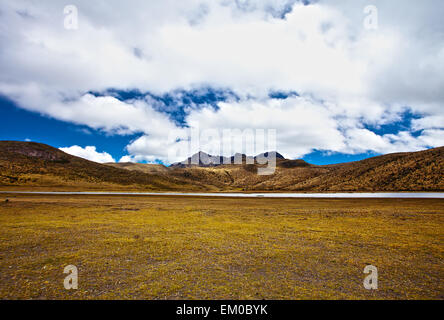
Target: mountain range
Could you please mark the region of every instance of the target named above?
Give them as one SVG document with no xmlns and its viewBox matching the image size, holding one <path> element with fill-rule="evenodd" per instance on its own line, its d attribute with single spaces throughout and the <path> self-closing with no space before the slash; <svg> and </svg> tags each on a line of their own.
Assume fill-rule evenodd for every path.
<svg viewBox="0 0 444 320">
<path fill-rule="evenodd" d="M 238 154 L 231 157 L 212 156 L 202 152 L 169 167 L 153 164 L 125 163 L 116 163 L 100 164 L 67 154 L 60 150 L 47 145 L 33 142 L 0 141 L 0 190 L 14 190 L 83 191 L 87 190 L 128 191 L 170 191 L 247 192 L 251 191 L 278 192 L 334 192 L 419 191 L 444 191 L 444 147 L 415 152 L 389 154 L 348 163 L 321 166 L 310 164 L 302 160 L 286 159 L 276 151 L 276 169 L 274 175 L 262 176 L 256 173 L 261 165 L 257 163 L 258 157 L 269 155 L 265 154 L 254 157 Z M 240 164 L 232 164 L 235 159 L 242 160 Z"/>
<path fill-rule="evenodd" d="M 275 151 L 271 152 L 266 152 L 253 157 L 238 153 L 230 157 L 218 156 L 211 155 L 201 151 L 184 160 L 184 161 L 172 164 L 170 167 L 175 168 L 198 167 L 214 167 L 226 164 L 252 164 L 261 162 L 264 158 L 274 157 L 278 160 L 286 160 L 281 154 Z"/>
</svg>

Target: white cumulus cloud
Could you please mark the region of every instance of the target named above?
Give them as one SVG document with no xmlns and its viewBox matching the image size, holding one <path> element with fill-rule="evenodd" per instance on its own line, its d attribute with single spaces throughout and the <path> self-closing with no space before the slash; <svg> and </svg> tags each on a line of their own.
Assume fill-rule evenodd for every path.
<svg viewBox="0 0 444 320">
<path fill-rule="evenodd" d="M 105 152 L 99 152 L 97 151 L 95 146 L 87 146 L 83 148 L 79 146 L 72 146 L 70 147 L 60 148 L 60 150 L 69 154 L 92 161 L 100 163 L 116 162 L 115 161 L 111 155 Z"/>
<path fill-rule="evenodd" d="M 134 90 L 162 95 L 180 90 L 198 90 L 202 88 L 222 88 L 234 93 L 240 100 L 220 102 L 216 111 L 212 106 L 187 109 L 184 126 L 217 129 L 229 128 L 278 129 L 278 150 L 292 157 L 300 157 L 315 149 L 351 153 L 367 150 L 376 152 L 403 151 L 443 145 L 444 83 L 443 1 L 372 0 L 379 12 L 379 26 L 377 30 L 366 30 L 363 25 L 367 0 L 326 0 L 310 1 L 310 6 L 295 0 L 174 0 L 152 1 L 135 0 L 126 2 L 116 0 L 76 1 L 79 13 L 79 30 L 63 29 L 63 7 L 53 1 L 0 1 L 0 94 L 5 95 L 22 108 L 61 120 L 120 135 L 139 133 L 141 137 L 127 146 L 128 155 L 139 161 L 153 161 L 164 158 L 182 145 L 187 133 L 148 97 L 124 101 L 111 96 L 95 96 L 91 92 L 105 92 L 109 89 Z M 416 115 L 410 127 L 391 134 L 378 134 L 368 128 L 397 122 L 405 112 Z M 270 91 L 296 91 L 301 97 L 278 100 L 267 97 Z M 182 139 L 171 141 L 170 134 L 175 130 Z"/>
</svg>

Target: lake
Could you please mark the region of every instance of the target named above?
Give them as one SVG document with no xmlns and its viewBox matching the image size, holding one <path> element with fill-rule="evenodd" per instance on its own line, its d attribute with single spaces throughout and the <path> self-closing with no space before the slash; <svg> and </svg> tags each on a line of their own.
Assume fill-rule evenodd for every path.
<svg viewBox="0 0 444 320">
<path fill-rule="evenodd" d="M 444 199 L 444 193 L 409 192 L 387 193 L 193 193 L 167 192 L 163 193 L 147 192 L 46 192 L 38 191 L 34 192 L 30 191 L 0 191 L 1 194 L 30 194 L 53 195 L 117 195 L 152 196 L 188 196 L 211 197 L 226 197 L 261 198 L 421 198 Z"/>
</svg>

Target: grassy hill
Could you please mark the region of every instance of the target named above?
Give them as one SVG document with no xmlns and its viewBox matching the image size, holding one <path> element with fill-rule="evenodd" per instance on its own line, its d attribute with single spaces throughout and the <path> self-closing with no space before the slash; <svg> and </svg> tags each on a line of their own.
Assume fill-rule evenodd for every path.
<svg viewBox="0 0 444 320">
<path fill-rule="evenodd" d="M 314 191 L 319 192 L 342 191 L 444 191 L 444 147 L 417 152 L 390 154 L 367 159 L 360 161 L 335 165 L 317 166 L 309 164 L 302 160 L 294 160 L 278 159 L 275 175 L 263 176 L 256 175 L 258 165 L 227 165 L 210 168 L 185 168 L 172 170 L 170 174 L 179 177 L 185 177 L 194 181 L 199 181 L 222 188 L 228 186 L 233 189 L 245 191 Z"/>
<path fill-rule="evenodd" d="M 166 177 L 156 173 L 149 174 L 112 167 L 90 161 L 67 154 L 55 148 L 42 144 L 30 142 L 0 141 L 0 187 L 17 188 L 23 188 L 28 189 L 34 187 L 53 189 L 90 189 L 123 190 L 127 189 L 160 190 L 181 190 L 185 189 L 196 190 L 204 190 L 203 186 L 190 184 L 186 181 L 171 177 Z"/>
<path fill-rule="evenodd" d="M 55 148 L 42 144 L 26 142 L 0 141 L 0 189 L 31 189 L 35 188 L 53 190 L 135 190 L 158 191 L 280 191 L 306 192 L 361 191 L 444 191 L 444 147 L 411 153 L 401 153 L 385 155 L 360 161 L 335 165 L 317 166 L 309 164 L 302 160 L 290 160 L 278 157 L 276 172 L 269 176 L 257 175 L 258 164 L 223 165 L 207 167 L 194 166 L 188 167 L 175 166 L 170 168 L 160 165 L 126 163 L 112 164 L 100 164 L 69 155 Z"/>
<path fill-rule="evenodd" d="M 328 166 L 329 172 L 318 178 L 307 181 L 307 187 L 322 191 L 324 190 L 367 191 L 377 190 L 384 191 L 444 191 L 444 147 L 437 148 L 418 152 L 390 154 L 350 163 Z"/>
<path fill-rule="evenodd" d="M 125 163 L 105 163 L 105 165 L 110 166 L 116 168 L 125 169 L 131 171 L 138 171 L 151 174 L 154 173 L 164 173 L 168 172 L 168 168 L 163 165 L 159 164 L 146 164 L 127 162 Z"/>
</svg>

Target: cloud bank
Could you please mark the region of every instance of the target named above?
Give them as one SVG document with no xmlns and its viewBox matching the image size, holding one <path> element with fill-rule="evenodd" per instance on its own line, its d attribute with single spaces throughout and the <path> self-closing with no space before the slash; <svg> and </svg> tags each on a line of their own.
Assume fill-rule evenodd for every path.
<svg viewBox="0 0 444 320">
<path fill-rule="evenodd" d="M 277 150 L 289 157 L 300 157 L 315 150 L 353 154 L 369 151 L 380 153 L 416 150 L 444 145 L 444 55 L 443 20 L 439 13 L 444 11 L 444 2 L 437 0 L 415 2 L 374 0 L 370 3 L 378 8 L 379 26 L 377 30 L 367 30 L 363 26 L 367 1 L 226 0 L 142 1 L 77 1 L 79 16 L 79 30 L 66 30 L 63 26 L 63 6 L 54 2 L 0 1 L 0 94 L 7 96 L 23 108 L 61 120 L 83 125 L 112 134 L 140 134 L 139 138 L 127 145 L 128 159 L 139 161 L 173 161 L 167 157 L 185 142 L 188 128 L 237 129 L 277 129 Z M 184 123 L 179 126 L 166 107 L 153 100 L 151 94 L 160 95 L 194 91 L 204 88 L 231 92 L 234 96 L 212 105 L 204 103 L 183 106 Z M 381 133 L 376 129 L 401 121 L 405 114 L 415 115 L 408 128 L 388 133 Z M 121 99 L 108 93 L 109 89 L 136 90 L 143 94 L 129 99 Z M 298 94 L 276 98 L 270 97 L 270 92 L 294 92 Z M 177 132 L 177 139 L 171 139 L 171 131 Z"/>
</svg>

